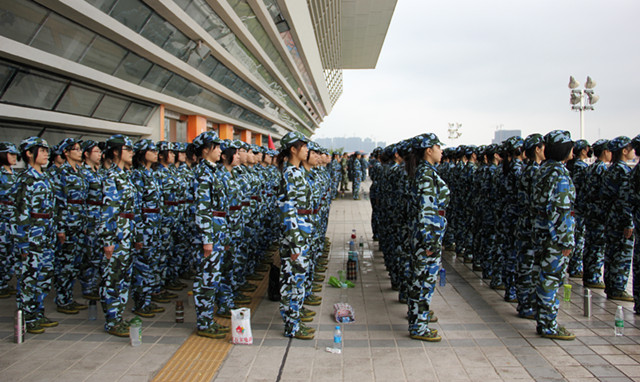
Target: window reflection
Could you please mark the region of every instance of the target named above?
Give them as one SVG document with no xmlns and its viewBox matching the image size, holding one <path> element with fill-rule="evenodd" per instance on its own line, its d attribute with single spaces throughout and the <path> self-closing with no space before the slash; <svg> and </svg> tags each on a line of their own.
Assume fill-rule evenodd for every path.
<svg viewBox="0 0 640 382">
<path fill-rule="evenodd" d="M 95 111 L 93 116 L 96 118 L 108 120 L 113 121 L 120 121 L 127 108 L 129 104 L 129 101 L 109 95 L 105 95 L 100 103 L 98 107 Z"/>
<path fill-rule="evenodd" d="M 19 72 L 13 80 L 3 95 L 1 101 L 11 103 L 39 108 L 50 109 L 53 107 L 56 101 L 65 88 L 65 83 L 40 76 Z"/>
<path fill-rule="evenodd" d="M 134 124 L 138 125 L 142 125 L 146 124 L 148 118 L 153 110 L 151 106 L 141 104 L 134 102 L 132 102 L 127 110 L 125 114 L 122 118 L 122 122 Z"/>
<path fill-rule="evenodd" d="M 47 11 L 30 2 L 6 1 L 0 2 L 0 34 L 6 37 L 22 43 L 27 44 L 32 38 L 40 25 L 46 16 Z"/>
<path fill-rule="evenodd" d="M 96 106 L 102 97 L 101 93 L 84 88 L 73 85 L 70 85 L 54 110 L 62 112 L 87 116 L 91 116 Z"/>
<path fill-rule="evenodd" d="M 138 85 L 145 76 L 153 64 L 145 59 L 131 52 L 129 52 L 114 74 L 115 76 Z"/>
<path fill-rule="evenodd" d="M 31 45 L 34 47 L 47 52 L 55 54 L 73 61 L 77 61 L 86 49 L 91 40 L 95 34 L 90 33 L 73 23 L 55 14 L 51 14 L 42 26 L 35 37 Z"/>
<path fill-rule="evenodd" d="M 119 0 L 111 12 L 110 15 L 114 18 L 134 31 L 138 32 L 142 29 L 152 12 L 151 9 L 138 0 Z"/>
<path fill-rule="evenodd" d="M 90 48 L 80 62 L 83 64 L 108 74 L 112 74 L 118 66 L 126 54 L 126 50 L 102 37 L 98 36 L 92 43 Z"/>
</svg>

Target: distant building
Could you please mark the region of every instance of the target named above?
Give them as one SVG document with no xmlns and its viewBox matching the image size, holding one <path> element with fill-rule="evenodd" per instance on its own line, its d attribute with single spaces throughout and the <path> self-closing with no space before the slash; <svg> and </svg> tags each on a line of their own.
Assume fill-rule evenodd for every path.
<svg viewBox="0 0 640 382">
<path fill-rule="evenodd" d="M 361 151 L 368 154 L 372 152 L 375 147 L 386 147 L 386 142 L 374 141 L 369 138 L 352 137 L 348 138 L 344 137 L 336 137 L 334 138 L 320 138 L 314 139 L 318 144 L 331 150 L 342 150 L 345 152 Z"/>
<path fill-rule="evenodd" d="M 496 130 L 493 138 L 492 143 L 501 143 L 505 140 L 513 136 L 521 136 L 522 133 L 521 130 Z"/>
</svg>

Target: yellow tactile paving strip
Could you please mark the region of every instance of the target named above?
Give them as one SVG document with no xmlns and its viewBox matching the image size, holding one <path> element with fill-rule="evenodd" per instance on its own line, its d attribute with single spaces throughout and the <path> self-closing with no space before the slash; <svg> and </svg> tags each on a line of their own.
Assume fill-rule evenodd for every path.
<svg viewBox="0 0 640 382">
<path fill-rule="evenodd" d="M 215 375 L 233 345 L 231 342 L 231 333 L 225 339 L 212 339 L 203 337 L 196 335 L 194 331 L 162 369 L 158 373 L 153 380 L 155 382 L 172 382 L 179 381 L 184 382 L 211 381 Z M 253 312 L 257 308 L 268 287 L 268 273 L 266 273 L 262 281 L 252 281 L 259 287 L 252 293 L 245 293 L 252 297 L 252 302 L 248 306 Z M 230 319 L 225 319 L 216 317 L 216 321 L 223 325 L 230 326 Z"/>
</svg>

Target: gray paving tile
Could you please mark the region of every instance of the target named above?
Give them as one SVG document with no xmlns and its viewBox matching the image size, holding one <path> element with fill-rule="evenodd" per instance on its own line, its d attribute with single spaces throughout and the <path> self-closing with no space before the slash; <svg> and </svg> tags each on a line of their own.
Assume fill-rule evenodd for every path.
<svg viewBox="0 0 640 382">
<path fill-rule="evenodd" d="M 611 365 L 585 365 L 585 369 L 586 368 L 595 376 L 602 380 L 602 378 L 607 377 L 622 377 L 626 378 L 624 374 L 619 370 Z"/>
<path fill-rule="evenodd" d="M 344 345 L 345 348 L 368 348 L 370 347 L 369 340 L 345 340 Z"/>
<path fill-rule="evenodd" d="M 582 365 L 586 367 L 589 366 L 611 366 L 609 362 L 600 356 L 595 354 L 589 355 L 574 355 L 573 358 L 578 361 Z"/>
<path fill-rule="evenodd" d="M 460 347 L 476 347 L 477 343 L 472 339 L 448 339 L 449 344 L 450 346 L 455 348 Z"/>
<path fill-rule="evenodd" d="M 479 339 L 474 339 L 478 346 L 483 347 L 481 348 L 488 347 L 493 347 L 498 346 L 503 347 L 504 345 L 502 341 L 500 339 L 496 338 L 477 338 Z"/>
<path fill-rule="evenodd" d="M 375 339 L 376 340 L 373 339 L 369 340 L 369 341 L 371 348 L 395 348 L 396 344 L 395 340 Z"/>
<path fill-rule="evenodd" d="M 85 336 L 86 338 L 87 334 L 81 333 L 66 333 L 64 334 L 58 338 L 58 340 L 67 341 L 77 341 L 82 340 Z"/>
</svg>

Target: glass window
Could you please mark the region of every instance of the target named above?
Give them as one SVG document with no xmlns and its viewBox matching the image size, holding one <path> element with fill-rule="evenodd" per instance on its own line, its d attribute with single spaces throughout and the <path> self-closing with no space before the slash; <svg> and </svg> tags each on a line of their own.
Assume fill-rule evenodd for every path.
<svg viewBox="0 0 640 382">
<path fill-rule="evenodd" d="M 190 52 L 190 50 L 196 47 L 195 43 L 191 41 L 188 37 L 176 29 L 170 36 L 163 47 L 167 51 L 177 57 L 183 60 L 187 59 L 186 55 Z"/>
<path fill-rule="evenodd" d="M 198 95 L 203 91 L 203 88 L 200 86 L 191 82 L 189 82 L 182 92 L 183 99 L 184 99 L 190 102 L 193 102 Z"/>
<path fill-rule="evenodd" d="M 0 4 L 0 13 L 3 17 L 0 17 L 0 34 L 6 37 L 17 41 L 26 44 L 30 42 L 38 27 L 46 17 L 48 11 L 32 2 L 28 2 L 16 0 L 3 0 Z"/>
<path fill-rule="evenodd" d="M 81 63 L 88 66 L 108 74 L 112 74 L 127 53 L 127 51 L 121 47 L 110 41 L 98 36 L 93 42 L 85 55 L 80 62 Z"/>
<path fill-rule="evenodd" d="M 139 84 L 152 66 L 152 63 L 145 59 L 133 53 L 129 52 L 119 67 L 114 74 L 115 76 L 133 83 L 135 84 Z"/>
<path fill-rule="evenodd" d="M 11 78 L 16 69 L 7 65 L 0 65 L 0 95 Z"/>
<path fill-rule="evenodd" d="M 81 87 L 70 85 L 56 107 L 56 111 L 87 116 L 91 116 L 96 106 L 104 94 Z"/>
<path fill-rule="evenodd" d="M 213 57 L 214 56 L 209 55 L 201 64 L 198 68 L 199 71 L 208 76 L 211 76 L 211 74 L 215 69 L 219 63 L 220 62 Z"/>
<path fill-rule="evenodd" d="M 121 121 L 121 122 L 134 124 L 139 125 L 144 125 L 152 112 L 154 108 L 152 106 L 140 104 L 135 102 L 132 102 L 126 112 Z"/>
<path fill-rule="evenodd" d="M 77 61 L 81 56 L 93 38 L 95 34 L 55 14 L 51 14 L 47 19 L 35 37 L 31 45 L 36 48 L 68 59 L 72 61 Z"/>
<path fill-rule="evenodd" d="M 95 111 L 93 117 L 95 118 L 108 120 L 113 121 L 120 121 L 128 106 L 130 102 L 126 100 L 109 95 L 104 96 L 104 97 Z"/>
<path fill-rule="evenodd" d="M 149 16 L 153 11 L 139 0 L 119 0 L 111 12 L 110 15 L 117 20 L 136 32 L 140 32 Z"/>
<path fill-rule="evenodd" d="M 140 34 L 161 48 L 169 38 L 171 34 L 175 32 L 175 28 L 160 17 L 156 14 L 152 14 L 149 20 L 144 27 Z"/>
<path fill-rule="evenodd" d="M 160 91 L 164 88 L 171 77 L 172 73 L 161 67 L 156 65 L 154 65 L 149 71 L 143 80 L 141 85 L 156 91 Z"/>
<path fill-rule="evenodd" d="M 108 14 L 111 9 L 116 1 L 117 0 L 86 0 L 86 1 L 102 11 L 103 12 Z"/>
<path fill-rule="evenodd" d="M 19 72 L 15 77 L 2 97 L 1 101 L 51 110 L 66 86 L 66 82 L 58 81 L 41 76 L 23 72 Z"/>
<path fill-rule="evenodd" d="M 170 80 L 165 88 L 162 92 L 169 95 L 179 98 L 181 98 L 183 91 L 186 87 L 189 81 L 178 75 L 174 75 Z"/>
</svg>

